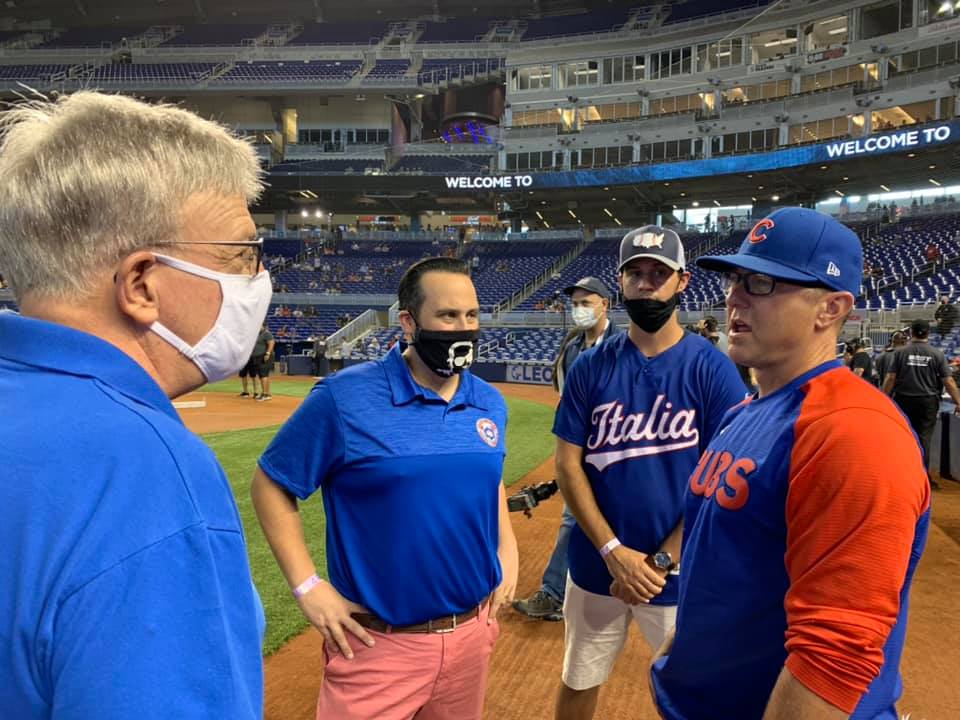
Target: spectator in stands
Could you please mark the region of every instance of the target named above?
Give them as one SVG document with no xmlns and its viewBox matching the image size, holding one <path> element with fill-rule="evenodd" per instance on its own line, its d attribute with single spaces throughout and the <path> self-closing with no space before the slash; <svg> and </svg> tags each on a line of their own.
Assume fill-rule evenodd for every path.
<svg viewBox="0 0 960 720">
<path fill-rule="evenodd" d="M 311 290 L 318 290 L 319 288 L 319 283 L 315 280 L 311 280 L 308 284 L 308 289 Z"/>
<path fill-rule="evenodd" d="M 262 609 L 250 574 L 243 526 L 225 474 L 211 450 L 185 427 L 169 399 L 234 375 L 247 360 L 272 294 L 248 207 L 261 191 L 260 168 L 254 149 L 219 126 L 178 107 L 140 102 L 130 97 L 82 91 L 13 105 L 4 111 L 0 166 L 0 262 L 22 314 L 0 313 L 0 408 L 8 419 L 0 446 L 0 588 L 0 715 L 21 720 L 78 717 L 118 718 L 209 717 L 256 720 L 262 715 Z"/>
<path fill-rule="evenodd" d="M 909 421 L 921 443 L 925 463 L 930 464 L 929 452 L 932 435 L 938 415 L 941 394 L 945 388 L 956 405 L 955 414 L 960 415 L 960 391 L 953 377 L 943 353 L 929 344 L 929 322 L 919 318 L 911 324 L 911 343 L 896 353 L 886 376 L 883 387 L 884 392 L 891 395 Z M 931 478 L 931 486 L 937 490 L 940 486 Z"/>
<path fill-rule="evenodd" d="M 554 386 L 559 392 L 563 391 L 564 380 L 575 360 L 585 351 L 605 341 L 620 331 L 608 317 L 611 295 L 609 290 L 600 279 L 587 276 L 563 290 L 571 299 L 574 327 L 563 340 L 553 366 Z M 575 521 L 568 507 L 564 504 L 560 527 L 552 554 L 543 574 L 541 587 L 529 598 L 514 601 L 513 608 L 526 616 L 554 621 L 563 619 L 563 605 L 568 572 L 567 553 L 570 533 Z"/>
<path fill-rule="evenodd" d="M 292 317 L 296 318 L 300 318 L 303 317 L 303 310 L 298 307 L 292 310 Z"/>
<path fill-rule="evenodd" d="M 874 372 L 873 361 L 870 354 L 866 337 L 852 340 L 852 357 L 850 363 L 850 368 L 857 376 L 862 378 L 873 385 L 877 385 L 876 378 Z"/>
<path fill-rule="evenodd" d="M 935 262 L 939 260 L 940 256 L 940 251 L 937 245 L 931 242 L 928 245 L 925 252 L 925 257 L 928 262 Z"/>
<path fill-rule="evenodd" d="M 960 317 L 960 311 L 955 305 L 951 303 L 948 296 L 942 296 L 934 316 L 938 323 L 938 331 L 941 336 L 945 336 L 951 332 Z"/>
<path fill-rule="evenodd" d="M 907 336 L 905 332 L 901 331 L 896 331 L 891 334 L 890 343 L 885 347 L 883 352 L 875 359 L 875 365 L 874 369 L 878 384 L 882 384 L 891 365 L 895 352 L 907 344 Z"/>
<path fill-rule="evenodd" d="M 479 306 L 467 266 L 460 261 L 434 257 L 411 266 L 399 284 L 400 323 L 411 344 L 320 382 L 261 456 L 251 493 L 260 522 L 306 618 L 324 635 L 326 660 L 316 717 L 360 720 L 422 717 L 473 720 L 481 718 L 488 665 L 498 632 L 497 611 L 512 599 L 517 577 L 517 550 L 501 481 L 505 448 L 506 406 L 498 391 L 467 371 L 479 336 Z M 322 489 L 327 525 L 328 582 L 320 580 L 304 539 L 297 503 Z"/>
<path fill-rule="evenodd" d="M 367 349 L 368 355 L 371 355 L 375 357 L 379 356 L 381 348 L 380 343 L 378 339 L 375 335 L 372 335 L 368 344 Z"/>
</svg>

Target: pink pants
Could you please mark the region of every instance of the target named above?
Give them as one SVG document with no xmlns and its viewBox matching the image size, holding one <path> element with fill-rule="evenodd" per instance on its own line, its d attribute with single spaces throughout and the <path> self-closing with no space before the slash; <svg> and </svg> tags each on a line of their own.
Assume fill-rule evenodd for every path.
<svg viewBox="0 0 960 720">
<path fill-rule="evenodd" d="M 417 720 L 480 720 L 490 657 L 499 631 L 498 623 L 487 624 L 489 604 L 482 608 L 479 616 L 446 633 L 382 633 L 368 630 L 376 644 L 369 648 L 351 634 L 347 633 L 355 657 L 350 661 L 340 653 L 324 649 L 326 665 L 317 705 L 316 720 L 409 720 L 415 716 Z"/>
</svg>

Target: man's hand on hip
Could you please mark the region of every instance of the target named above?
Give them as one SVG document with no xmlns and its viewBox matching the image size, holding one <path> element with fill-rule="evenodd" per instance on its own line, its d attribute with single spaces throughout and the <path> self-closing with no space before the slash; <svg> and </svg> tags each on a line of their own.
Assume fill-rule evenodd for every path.
<svg viewBox="0 0 960 720">
<path fill-rule="evenodd" d="M 331 651 L 340 652 L 348 659 L 353 659 L 353 652 L 347 640 L 346 632 L 350 632 L 368 646 L 373 647 L 374 641 L 364 628 L 351 617 L 351 613 L 370 613 L 366 608 L 346 599 L 328 582 L 324 581 L 298 599 L 298 603 L 302 612 L 309 622 L 321 632 L 327 646 Z"/>
<path fill-rule="evenodd" d="M 666 583 L 664 572 L 656 570 L 646 561 L 647 555 L 620 544 L 604 558 L 608 569 L 614 579 L 610 589 L 612 595 L 629 604 L 647 603 L 662 591 Z"/>
</svg>

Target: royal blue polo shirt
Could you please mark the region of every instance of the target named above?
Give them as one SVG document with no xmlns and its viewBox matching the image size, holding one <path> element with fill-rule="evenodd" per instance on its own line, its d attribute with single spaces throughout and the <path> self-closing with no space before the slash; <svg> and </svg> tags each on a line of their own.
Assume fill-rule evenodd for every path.
<svg viewBox="0 0 960 720">
<path fill-rule="evenodd" d="M 262 717 L 262 609 L 251 578 L 240 519 L 227 479 L 209 447 L 185 428 L 168 398 L 141 366 L 111 344 L 81 331 L 0 311 L 0 412 L 5 419 L 0 455 L 0 707 L 4 719 L 109 720 L 221 717 L 253 719 Z"/>
<path fill-rule="evenodd" d="M 499 491 L 505 454 L 506 407 L 500 392 L 468 372 L 461 373 L 458 389 L 449 403 L 414 381 L 397 345 L 381 359 L 350 367 L 318 383 L 294 415 L 284 424 L 259 461 L 261 469 L 275 482 L 302 500 L 321 490 L 326 516 L 326 555 L 329 580 L 341 594 L 394 625 L 414 624 L 468 610 L 490 594 L 502 578 L 497 554 L 499 539 Z"/>
</svg>

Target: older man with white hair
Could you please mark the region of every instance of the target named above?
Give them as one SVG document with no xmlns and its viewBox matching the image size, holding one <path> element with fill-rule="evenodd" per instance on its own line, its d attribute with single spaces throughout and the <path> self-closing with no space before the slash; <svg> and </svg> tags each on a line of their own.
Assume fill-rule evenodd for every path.
<svg viewBox="0 0 960 720">
<path fill-rule="evenodd" d="M 0 261 L 23 314 L 0 313 L 0 411 L 8 420 L 0 450 L 0 587 L 0 706 L 3 716 L 23 720 L 54 718 L 259 718 L 262 713 L 262 607 L 251 579 L 241 521 L 227 480 L 211 450 L 184 427 L 169 399 L 236 372 L 249 356 L 272 295 L 248 205 L 261 191 L 260 169 L 253 149 L 220 126 L 177 108 L 88 92 L 13 107 L 0 120 Z"/>
</svg>

